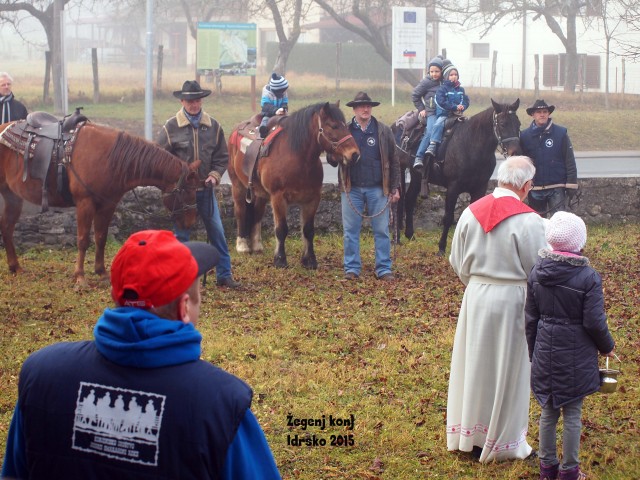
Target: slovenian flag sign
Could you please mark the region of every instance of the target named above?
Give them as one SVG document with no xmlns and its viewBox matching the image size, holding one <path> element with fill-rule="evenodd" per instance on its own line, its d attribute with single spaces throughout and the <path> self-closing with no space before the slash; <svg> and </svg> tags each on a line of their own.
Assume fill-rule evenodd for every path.
<svg viewBox="0 0 640 480">
<path fill-rule="evenodd" d="M 406 57 L 412 58 L 416 57 L 416 51 L 412 50 L 404 50 L 403 52 L 403 56 Z"/>
</svg>

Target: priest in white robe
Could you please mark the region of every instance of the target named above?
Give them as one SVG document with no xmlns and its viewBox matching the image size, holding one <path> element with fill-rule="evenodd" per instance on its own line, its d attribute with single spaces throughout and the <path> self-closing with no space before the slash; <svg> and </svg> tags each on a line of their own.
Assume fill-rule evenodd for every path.
<svg viewBox="0 0 640 480">
<path fill-rule="evenodd" d="M 447 406 L 447 446 L 449 451 L 458 450 L 472 453 L 480 462 L 525 458 L 533 452 L 527 441 L 530 393 L 530 365 L 526 343 L 524 310 L 528 275 L 536 261 L 539 249 L 546 246 L 544 220 L 523 202 L 532 186 L 535 168 L 528 157 L 519 156 L 507 159 L 498 170 L 498 186 L 493 193 L 471 204 L 461 215 L 454 234 L 450 262 L 455 272 L 466 287 L 459 315 L 453 348 Z"/>
</svg>

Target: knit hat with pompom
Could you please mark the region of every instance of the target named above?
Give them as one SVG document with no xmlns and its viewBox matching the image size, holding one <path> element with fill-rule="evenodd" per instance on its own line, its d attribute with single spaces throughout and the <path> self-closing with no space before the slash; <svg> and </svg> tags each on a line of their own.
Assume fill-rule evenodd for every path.
<svg viewBox="0 0 640 480">
<path fill-rule="evenodd" d="M 559 211 L 553 215 L 547 223 L 545 231 L 546 239 L 550 247 L 554 250 L 574 253 L 578 253 L 584 248 L 587 238 L 586 226 L 583 220 L 575 214 L 569 212 Z"/>
</svg>

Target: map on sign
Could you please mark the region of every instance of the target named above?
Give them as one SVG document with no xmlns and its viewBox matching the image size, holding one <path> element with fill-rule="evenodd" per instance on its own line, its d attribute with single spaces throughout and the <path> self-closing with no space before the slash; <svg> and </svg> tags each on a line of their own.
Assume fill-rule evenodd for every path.
<svg viewBox="0 0 640 480">
<path fill-rule="evenodd" d="M 199 22 L 197 32 L 196 66 L 198 74 L 205 75 L 214 73 L 220 75 L 234 75 L 255 76 L 256 72 L 257 34 L 256 24 L 205 22 Z"/>
</svg>

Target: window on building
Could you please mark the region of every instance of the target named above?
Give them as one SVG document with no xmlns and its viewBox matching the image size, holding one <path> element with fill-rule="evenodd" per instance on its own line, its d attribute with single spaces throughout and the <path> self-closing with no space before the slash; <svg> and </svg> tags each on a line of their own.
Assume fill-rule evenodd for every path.
<svg viewBox="0 0 640 480">
<path fill-rule="evenodd" d="M 577 87 L 583 86 L 587 88 L 592 88 L 597 89 L 601 88 L 601 77 L 600 72 L 601 60 L 599 55 L 591 55 L 579 54 L 578 63 L 578 72 Z M 563 86 L 565 81 L 566 58 L 566 54 L 562 53 L 557 55 L 543 55 L 543 85 L 547 87 Z"/>
<path fill-rule="evenodd" d="M 472 58 L 490 58 L 490 43 L 472 43 Z"/>
</svg>

